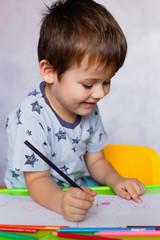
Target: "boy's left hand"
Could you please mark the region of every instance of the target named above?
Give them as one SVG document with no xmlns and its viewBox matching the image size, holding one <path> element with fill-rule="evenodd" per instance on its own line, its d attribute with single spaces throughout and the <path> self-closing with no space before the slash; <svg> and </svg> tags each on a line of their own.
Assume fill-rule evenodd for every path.
<svg viewBox="0 0 160 240">
<path fill-rule="evenodd" d="M 140 203 L 143 201 L 138 197 L 147 191 L 146 190 L 145 185 L 138 180 L 134 178 L 122 178 L 118 179 L 116 180 L 118 181 L 114 182 L 113 186 L 111 186 L 115 193 L 121 197 L 126 199 L 129 200 L 132 198 L 132 199 L 138 203 Z"/>
</svg>

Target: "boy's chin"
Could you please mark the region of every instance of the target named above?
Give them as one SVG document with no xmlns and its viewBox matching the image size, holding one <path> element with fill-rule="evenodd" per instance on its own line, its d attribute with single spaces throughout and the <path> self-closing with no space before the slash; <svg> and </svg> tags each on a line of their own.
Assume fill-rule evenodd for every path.
<svg viewBox="0 0 160 240">
<path fill-rule="evenodd" d="M 91 110 L 82 111 L 78 113 L 78 115 L 83 116 L 89 115 L 93 110 L 94 109 L 89 109 Z"/>
</svg>

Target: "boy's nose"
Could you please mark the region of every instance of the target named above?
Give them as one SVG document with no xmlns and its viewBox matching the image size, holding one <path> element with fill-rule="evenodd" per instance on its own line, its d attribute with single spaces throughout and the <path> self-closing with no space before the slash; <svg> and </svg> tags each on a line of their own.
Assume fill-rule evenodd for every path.
<svg viewBox="0 0 160 240">
<path fill-rule="evenodd" d="M 104 90 L 103 87 L 104 86 L 95 86 L 93 89 L 92 97 L 96 99 L 100 99 L 99 100 L 101 99 L 106 95 Z"/>
</svg>

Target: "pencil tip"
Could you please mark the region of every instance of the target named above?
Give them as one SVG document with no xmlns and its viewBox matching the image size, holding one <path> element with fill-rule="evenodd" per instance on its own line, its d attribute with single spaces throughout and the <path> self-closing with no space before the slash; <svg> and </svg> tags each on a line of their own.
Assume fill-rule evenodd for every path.
<svg viewBox="0 0 160 240">
<path fill-rule="evenodd" d="M 53 237 L 54 236 L 57 236 L 57 232 L 52 232 Z"/>
<path fill-rule="evenodd" d="M 97 206 L 98 206 L 98 202 L 97 204 L 94 200 L 93 203 L 93 204 Z"/>
<path fill-rule="evenodd" d="M 93 235 L 96 236 L 100 236 L 99 232 L 94 232 Z"/>
</svg>

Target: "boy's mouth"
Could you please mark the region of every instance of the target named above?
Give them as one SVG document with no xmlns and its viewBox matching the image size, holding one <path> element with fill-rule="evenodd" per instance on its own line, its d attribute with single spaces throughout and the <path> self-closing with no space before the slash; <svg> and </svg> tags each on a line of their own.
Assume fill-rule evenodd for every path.
<svg viewBox="0 0 160 240">
<path fill-rule="evenodd" d="M 82 102 L 88 107 L 93 107 L 96 103 L 97 102 Z"/>
</svg>

